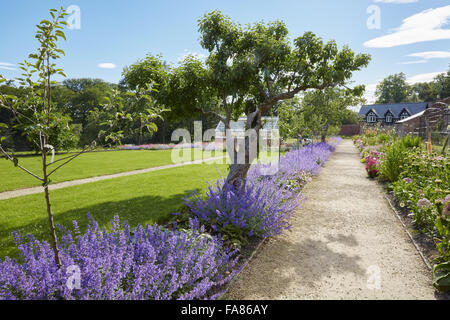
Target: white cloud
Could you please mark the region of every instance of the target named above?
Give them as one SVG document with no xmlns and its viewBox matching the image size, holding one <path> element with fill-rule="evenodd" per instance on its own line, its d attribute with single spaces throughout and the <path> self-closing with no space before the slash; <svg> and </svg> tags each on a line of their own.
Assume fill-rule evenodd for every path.
<svg viewBox="0 0 450 320">
<path fill-rule="evenodd" d="M 440 74 L 444 73 L 446 72 L 431 72 L 433 73 L 429 73 L 419 74 L 411 77 L 406 80 L 408 84 L 413 84 L 421 82 L 430 82 L 434 80 L 434 78 Z"/>
<path fill-rule="evenodd" d="M 178 59 L 178 62 L 182 62 L 187 56 L 192 55 L 198 59 L 204 61 L 208 57 L 205 54 L 196 52 L 192 52 L 186 49 L 185 49 L 183 53 L 183 54 L 180 55 Z"/>
<path fill-rule="evenodd" d="M 364 46 L 375 48 L 385 48 L 421 42 L 437 40 L 450 39 L 450 29 L 443 29 L 442 27 L 447 24 L 450 18 L 450 5 L 447 6 L 426 10 L 411 16 L 403 20 L 401 26 L 397 28 L 390 34 L 376 38 L 375 38 L 364 43 Z"/>
<path fill-rule="evenodd" d="M 428 60 L 416 60 L 418 61 L 414 61 L 400 62 L 399 64 L 407 65 L 414 64 L 420 64 L 428 62 Z"/>
<path fill-rule="evenodd" d="M 445 59 L 450 58 L 450 50 L 449 52 L 445 51 L 428 51 L 426 52 L 422 52 L 406 55 L 409 57 L 414 57 L 421 58 L 421 60 L 413 61 L 402 62 L 398 64 L 401 64 L 407 65 L 410 64 L 419 64 L 428 62 L 431 59 Z"/>
<path fill-rule="evenodd" d="M 18 69 L 14 68 L 14 64 L 4 62 L 0 62 L 0 69 L 10 70 L 14 70 L 14 71 Z"/>
<path fill-rule="evenodd" d="M 450 58 L 450 51 L 429 51 L 425 52 L 421 52 L 407 55 L 413 57 L 417 57 L 428 60 L 431 59 L 443 59 Z"/>
<path fill-rule="evenodd" d="M 97 66 L 100 68 L 107 69 L 115 69 L 116 67 L 116 65 L 112 63 L 101 63 Z"/>
<path fill-rule="evenodd" d="M 412 3 L 418 2 L 420 0 L 375 0 L 376 3 L 395 3 L 399 4 Z"/>
</svg>

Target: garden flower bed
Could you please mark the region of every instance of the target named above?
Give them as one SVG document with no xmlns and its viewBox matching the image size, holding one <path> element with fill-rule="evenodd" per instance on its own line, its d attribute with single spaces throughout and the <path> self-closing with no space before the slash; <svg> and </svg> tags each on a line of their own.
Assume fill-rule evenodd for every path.
<svg viewBox="0 0 450 320">
<path fill-rule="evenodd" d="M 355 144 L 361 152 L 362 162 L 366 162 L 366 170 L 369 177 L 376 178 L 385 183 L 397 206 L 399 211 L 403 213 L 404 217 L 410 220 L 406 223 L 422 234 L 422 237 L 417 237 L 428 257 L 435 266 L 433 271 L 435 288 L 441 291 L 450 291 L 450 159 L 450 155 L 430 154 L 421 147 L 420 139 L 407 136 L 401 140 L 394 135 L 379 131 L 378 133 L 371 130 L 369 134 L 354 138 Z M 434 252 L 431 252 L 430 247 L 434 248 Z"/>
<path fill-rule="evenodd" d="M 302 200 L 301 189 L 313 175 L 317 175 L 340 141 L 334 138 L 330 143 L 317 143 L 299 150 L 290 151 L 281 158 L 278 169 L 268 176 L 268 165 L 261 164 L 253 165 L 244 186 L 239 190 L 223 181 L 211 186 L 205 197 L 194 193 L 185 200 L 187 211 L 177 215 L 175 221 L 167 226 L 147 225 L 131 230 L 126 222 L 121 225 L 117 216 L 111 223 L 111 231 L 101 230 L 96 222 L 92 220 L 83 234 L 75 221 L 72 231 L 60 227 L 61 236 L 59 243 L 61 267 L 56 266 L 53 252 L 47 242 L 37 240 L 29 234 L 25 240 L 19 233 L 13 234 L 22 257 L 18 260 L 7 258 L 0 262 L 0 299 L 216 299 L 226 290 L 226 284 L 244 267 L 242 253 L 250 253 L 254 247 L 250 244 L 281 233 L 290 227 L 289 219 Z"/>
</svg>

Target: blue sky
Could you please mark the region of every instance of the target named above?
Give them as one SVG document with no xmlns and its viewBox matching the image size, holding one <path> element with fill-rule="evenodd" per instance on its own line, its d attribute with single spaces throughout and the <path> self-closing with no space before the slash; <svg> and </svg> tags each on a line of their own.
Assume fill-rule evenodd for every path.
<svg viewBox="0 0 450 320">
<path fill-rule="evenodd" d="M 287 24 L 292 39 L 311 30 L 325 40 L 335 39 L 340 47 L 346 43 L 356 52 L 371 53 L 373 58 L 368 68 L 353 75 L 354 84 L 366 84 L 370 101 L 376 83 L 392 73 L 404 72 L 410 82 L 427 81 L 440 72 L 448 71 L 450 60 L 450 2 L 446 0 L 284 0 L 225 0 L 145 0 L 89 0 L 17 0 L 0 3 L 0 74 L 11 79 L 20 75 L 16 65 L 38 46 L 34 38 L 35 26 L 40 20 L 48 16 L 48 8 L 75 5 L 80 8 L 80 29 L 66 30 L 67 40 L 60 45 L 67 52 L 60 64 L 70 78 L 81 77 L 94 77 L 118 83 L 124 66 L 131 64 L 148 53 L 162 54 L 169 63 L 176 63 L 186 53 L 206 54 L 199 45 L 197 21 L 204 13 L 217 9 L 243 25 L 257 21 L 283 20 Z"/>
</svg>

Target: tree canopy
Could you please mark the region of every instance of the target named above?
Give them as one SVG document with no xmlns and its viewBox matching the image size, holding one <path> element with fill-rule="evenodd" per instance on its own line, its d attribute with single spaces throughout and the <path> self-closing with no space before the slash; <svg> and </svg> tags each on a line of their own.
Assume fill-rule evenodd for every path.
<svg viewBox="0 0 450 320">
<path fill-rule="evenodd" d="M 406 80 L 406 76 L 403 72 L 398 74 L 390 75 L 382 81 L 377 85 L 375 94 L 377 98 L 376 102 L 381 104 L 386 103 L 396 103 L 407 102 L 411 93 L 411 89 Z"/>
</svg>

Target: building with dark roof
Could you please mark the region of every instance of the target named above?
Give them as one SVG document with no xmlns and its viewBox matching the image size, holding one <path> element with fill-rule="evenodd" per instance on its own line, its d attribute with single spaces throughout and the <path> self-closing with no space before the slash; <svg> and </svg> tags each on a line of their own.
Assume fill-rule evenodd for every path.
<svg viewBox="0 0 450 320">
<path fill-rule="evenodd" d="M 372 124 L 380 123 L 383 125 L 392 125 L 396 122 L 400 120 L 405 119 L 419 113 L 423 111 L 428 107 L 430 103 L 426 102 L 419 102 L 417 103 L 406 103 L 384 104 L 378 104 L 362 106 L 358 114 L 362 119 L 362 120 L 368 124 Z"/>
</svg>

